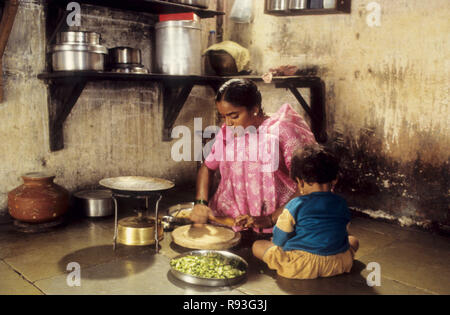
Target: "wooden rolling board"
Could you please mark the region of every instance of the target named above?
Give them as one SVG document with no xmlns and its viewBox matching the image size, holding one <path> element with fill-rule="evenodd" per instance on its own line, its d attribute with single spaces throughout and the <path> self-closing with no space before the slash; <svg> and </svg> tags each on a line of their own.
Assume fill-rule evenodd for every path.
<svg viewBox="0 0 450 315">
<path fill-rule="evenodd" d="M 172 240 L 178 245 L 187 248 L 194 249 L 217 250 L 223 250 L 231 248 L 238 244 L 241 238 L 241 233 L 235 233 L 232 229 L 206 224 L 200 227 L 195 227 L 192 225 L 187 225 L 179 227 L 172 232 Z"/>
</svg>

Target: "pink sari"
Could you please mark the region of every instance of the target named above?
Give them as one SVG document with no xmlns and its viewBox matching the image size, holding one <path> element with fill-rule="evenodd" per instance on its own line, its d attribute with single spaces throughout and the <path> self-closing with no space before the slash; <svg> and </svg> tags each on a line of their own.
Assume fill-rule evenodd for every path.
<svg viewBox="0 0 450 315">
<path fill-rule="evenodd" d="M 296 149 L 315 142 L 315 138 L 306 122 L 289 104 L 285 104 L 273 115 L 264 121 L 262 125 L 240 137 L 234 137 L 224 124 L 217 136 L 210 153 L 205 161 L 205 165 L 211 170 L 220 170 L 221 180 L 217 190 L 209 204 L 215 215 L 235 218 L 240 215 L 263 216 L 270 214 L 288 202 L 297 189 L 296 184 L 289 176 L 290 167 L 292 154 Z M 270 228 L 263 232 L 271 232 Z"/>
</svg>

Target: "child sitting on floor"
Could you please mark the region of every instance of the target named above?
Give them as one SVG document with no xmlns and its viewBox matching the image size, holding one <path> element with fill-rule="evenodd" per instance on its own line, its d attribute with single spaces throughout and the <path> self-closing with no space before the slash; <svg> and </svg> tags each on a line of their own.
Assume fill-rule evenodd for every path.
<svg viewBox="0 0 450 315">
<path fill-rule="evenodd" d="M 302 196 L 293 199 L 286 205 L 274 228 L 272 241 L 260 240 L 254 243 L 252 249 L 254 256 L 264 261 L 270 269 L 276 270 L 278 274 L 286 278 L 295 279 L 312 279 L 320 277 L 328 277 L 350 272 L 353 264 L 354 255 L 359 246 L 358 240 L 352 236 L 348 236 L 347 229 L 350 219 L 350 212 L 344 199 L 332 192 L 337 180 L 337 176 L 339 167 L 337 158 L 330 152 L 321 146 L 313 145 L 294 152 L 291 164 L 291 176 L 298 184 L 299 192 Z"/>
</svg>

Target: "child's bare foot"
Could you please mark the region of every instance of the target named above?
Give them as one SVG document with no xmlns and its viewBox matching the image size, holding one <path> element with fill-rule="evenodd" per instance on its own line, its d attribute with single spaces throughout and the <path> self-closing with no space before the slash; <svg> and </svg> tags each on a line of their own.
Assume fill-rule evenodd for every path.
<svg viewBox="0 0 450 315">
<path fill-rule="evenodd" d="M 351 247 L 354 251 L 356 253 L 359 248 L 359 240 L 355 237 L 350 235 L 348 238 L 349 238 L 349 242 Z"/>
<path fill-rule="evenodd" d="M 262 240 L 258 240 L 257 242 L 256 240 L 252 247 L 252 251 L 254 256 L 259 259 L 262 260 L 263 257 L 266 250 L 275 245 L 270 241 Z"/>
</svg>

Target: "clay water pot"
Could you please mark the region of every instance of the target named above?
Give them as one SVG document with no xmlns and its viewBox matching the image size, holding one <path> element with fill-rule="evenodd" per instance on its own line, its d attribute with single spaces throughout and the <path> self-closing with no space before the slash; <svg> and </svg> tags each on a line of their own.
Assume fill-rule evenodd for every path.
<svg viewBox="0 0 450 315">
<path fill-rule="evenodd" d="M 69 204 L 69 192 L 64 188 L 58 185 L 53 182 L 55 176 L 42 173 L 29 173 L 22 176 L 24 184 L 16 188 L 8 193 L 8 207 L 10 215 L 17 220 L 29 223 L 42 223 L 51 221 L 58 218 L 67 212 Z"/>
</svg>

